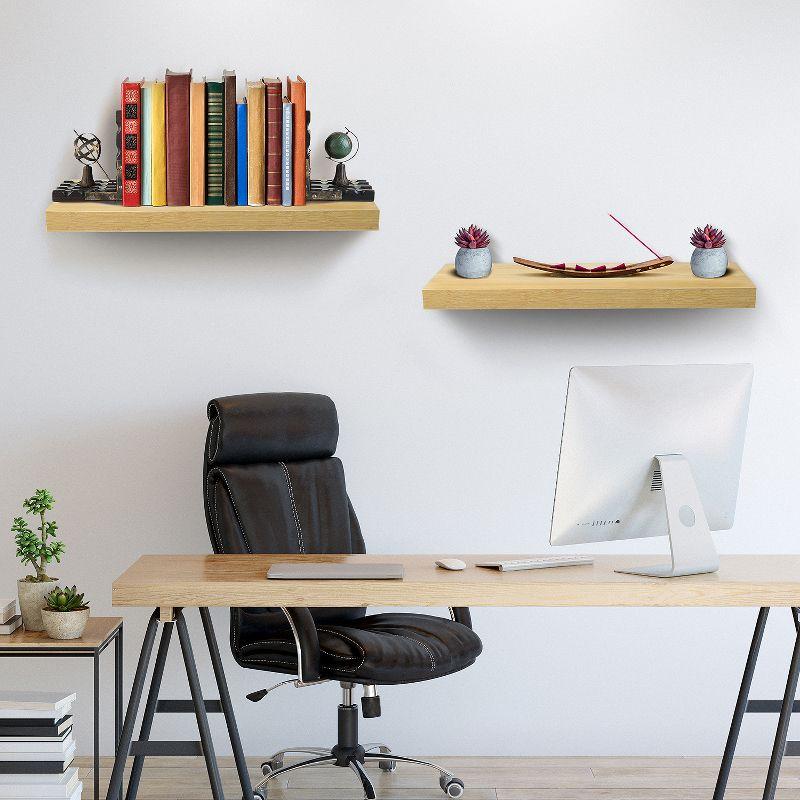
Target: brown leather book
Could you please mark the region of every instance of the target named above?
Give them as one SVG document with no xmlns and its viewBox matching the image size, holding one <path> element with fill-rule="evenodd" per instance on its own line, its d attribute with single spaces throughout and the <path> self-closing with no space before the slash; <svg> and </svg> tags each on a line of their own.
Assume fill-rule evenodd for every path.
<svg viewBox="0 0 800 800">
<path fill-rule="evenodd" d="M 260 81 L 247 81 L 247 114 L 248 206 L 259 206 L 265 204 L 266 169 L 265 158 L 265 133 L 266 129 L 265 102 L 265 84 Z"/>
<path fill-rule="evenodd" d="M 236 79 L 235 72 L 230 70 L 223 70 L 223 129 L 224 133 L 223 158 L 223 199 L 225 205 L 237 205 L 236 175 L 237 171 L 236 132 Z"/>
<path fill-rule="evenodd" d="M 191 206 L 204 206 L 205 200 L 205 82 L 191 82 L 190 88 L 189 152 L 190 156 L 189 175 L 189 194 Z"/>
<path fill-rule="evenodd" d="M 289 100 L 293 103 L 293 205 L 306 205 L 306 199 L 308 160 L 309 147 L 308 142 L 308 129 L 306 111 L 307 101 L 306 82 L 298 75 L 295 81 L 287 77 L 287 87 Z"/>
<path fill-rule="evenodd" d="M 166 87 L 166 183 L 167 205 L 189 205 L 189 116 L 191 72 L 178 73 L 167 70 L 165 79 Z"/>
<path fill-rule="evenodd" d="M 282 81 L 278 78 L 263 78 L 266 88 L 266 205 L 281 205 L 281 168 L 282 146 L 281 128 L 282 124 Z"/>
</svg>

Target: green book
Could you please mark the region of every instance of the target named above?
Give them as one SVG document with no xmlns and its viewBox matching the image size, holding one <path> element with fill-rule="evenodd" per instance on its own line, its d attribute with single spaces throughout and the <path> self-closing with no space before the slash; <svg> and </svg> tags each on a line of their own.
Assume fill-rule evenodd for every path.
<svg viewBox="0 0 800 800">
<path fill-rule="evenodd" d="M 223 105 L 223 83 L 206 81 L 206 175 L 205 198 L 206 205 L 223 205 L 223 166 L 224 154 Z"/>
</svg>

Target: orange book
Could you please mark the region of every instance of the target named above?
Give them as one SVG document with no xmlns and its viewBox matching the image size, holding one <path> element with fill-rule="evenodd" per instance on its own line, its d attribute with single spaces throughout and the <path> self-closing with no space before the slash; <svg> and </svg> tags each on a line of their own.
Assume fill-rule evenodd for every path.
<svg viewBox="0 0 800 800">
<path fill-rule="evenodd" d="M 307 91 L 306 82 L 298 75 L 295 81 L 287 77 L 288 98 L 293 104 L 293 205 L 306 205 L 306 190 L 309 178 L 310 158 L 307 118 Z"/>
<path fill-rule="evenodd" d="M 190 86 L 189 155 L 189 205 L 194 206 L 204 206 L 205 200 L 205 82 L 193 82 Z"/>
<path fill-rule="evenodd" d="M 266 172 L 265 151 L 266 127 L 265 104 L 265 84 L 261 81 L 247 81 L 247 129 L 248 205 L 253 206 L 266 205 Z"/>
</svg>

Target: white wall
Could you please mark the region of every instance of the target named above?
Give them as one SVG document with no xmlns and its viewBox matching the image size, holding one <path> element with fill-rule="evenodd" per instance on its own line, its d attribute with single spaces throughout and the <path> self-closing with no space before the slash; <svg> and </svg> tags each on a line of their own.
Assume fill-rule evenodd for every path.
<svg viewBox="0 0 800 800">
<path fill-rule="evenodd" d="M 798 4 L 787 2 L 428 2 L 334 4 L 296 2 L 158 2 L 75 4 L 6 3 L 0 41 L 4 191 L 0 205 L 3 245 L 0 372 L 4 380 L 0 509 L 6 526 L 32 488 L 51 487 L 68 555 L 56 574 L 87 589 L 95 613 L 110 613 L 110 582 L 140 554 L 208 551 L 201 496 L 201 456 L 207 399 L 224 394 L 278 390 L 325 391 L 337 401 L 350 492 L 372 552 L 545 551 L 567 369 L 572 364 L 754 361 L 757 371 L 736 532 L 717 537 L 723 552 L 797 552 L 795 451 L 797 444 L 797 250 Z M 478 609 L 473 616 L 486 650 L 474 668 L 442 681 L 383 690 L 384 717 L 364 724 L 366 739 L 387 739 L 404 751 L 433 753 L 590 754 L 718 754 L 721 750 L 755 615 L 751 610 L 590 610 Z M 241 78 L 300 71 L 310 82 L 316 176 L 331 171 L 320 155 L 324 135 L 347 124 L 359 134 L 363 147 L 350 172 L 377 185 L 381 232 L 357 234 L 74 235 L 44 233 L 44 210 L 52 185 L 77 171 L 71 155 L 72 129 L 97 131 L 113 155 L 113 116 L 120 79 L 187 67 L 210 78 L 233 66 Z M 454 252 L 454 230 L 472 221 L 489 227 L 496 261 L 522 255 L 546 259 L 639 258 L 643 252 L 604 215 L 613 210 L 654 245 L 686 261 L 691 227 L 710 221 L 726 229 L 731 251 L 759 285 L 757 310 L 652 312 L 423 312 L 419 289 Z M 224 649 L 247 752 L 258 755 L 283 742 L 333 742 L 335 687 L 284 691 L 255 707 L 242 697 L 272 678 L 236 668 Z M 2 684 L 77 687 L 80 749 L 90 753 L 89 664 L 0 662 Z M 768 632 L 754 696 L 779 697 L 789 656 L 791 619 L 782 611 Z M 774 719 L 747 719 L 741 752 L 767 753 Z M 10 534 L 0 549 L 0 594 L 12 594 L 19 574 Z M 128 686 L 146 613 L 125 610 Z M 191 718 L 159 720 L 157 736 L 194 736 Z M 165 696 L 189 696 L 175 658 L 165 683 Z M 662 542 L 628 543 L 620 550 L 657 551 Z M 96 44 L 84 55 L 74 46 L 85 38 Z M 110 753 L 110 711 L 102 747 Z M 226 614 L 215 614 L 225 644 Z M 111 692 L 109 658 L 103 685 Z"/>
</svg>

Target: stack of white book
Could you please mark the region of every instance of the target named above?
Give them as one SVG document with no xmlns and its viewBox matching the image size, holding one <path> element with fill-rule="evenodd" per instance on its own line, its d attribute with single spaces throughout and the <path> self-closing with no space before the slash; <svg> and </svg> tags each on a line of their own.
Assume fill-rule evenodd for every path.
<svg viewBox="0 0 800 800">
<path fill-rule="evenodd" d="M 0 635 L 6 635 L 12 633 L 22 625 L 21 615 L 17 614 L 16 605 L 16 599 L 0 598 Z"/>
<path fill-rule="evenodd" d="M 76 747 L 72 734 L 72 706 L 77 695 L 60 692 L 30 692 L 0 691 L 0 800 L 20 800 L 32 798 L 59 798 L 63 800 L 81 800 L 82 784 L 78 778 L 78 768 L 70 766 L 75 756 Z"/>
</svg>

